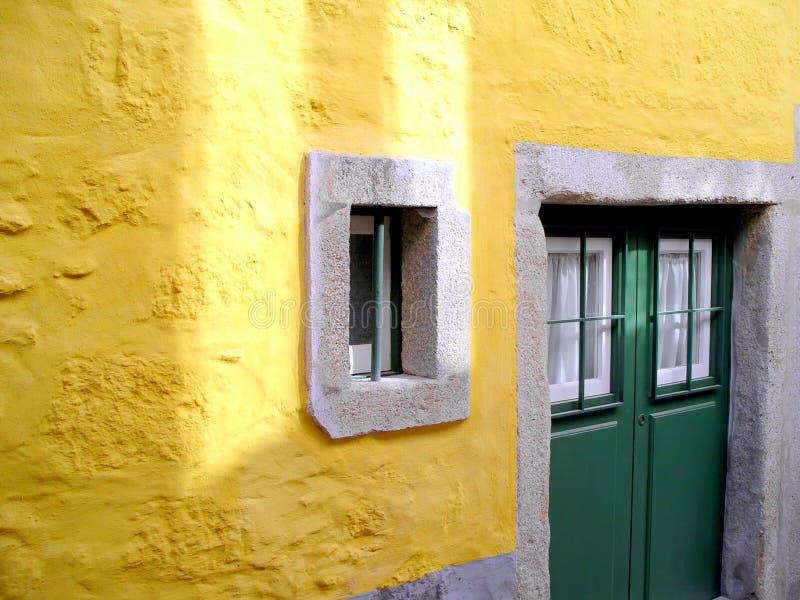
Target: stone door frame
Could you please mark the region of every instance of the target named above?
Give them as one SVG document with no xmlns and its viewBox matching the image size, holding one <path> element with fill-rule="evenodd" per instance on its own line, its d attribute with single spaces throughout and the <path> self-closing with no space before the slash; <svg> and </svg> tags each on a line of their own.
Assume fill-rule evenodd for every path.
<svg viewBox="0 0 800 600">
<path fill-rule="evenodd" d="M 780 416 L 785 395 L 784 366 L 790 347 L 788 343 L 786 266 L 790 256 L 787 205 L 800 199 L 800 107 L 795 110 L 795 163 L 790 164 L 634 155 L 521 142 L 515 148 L 515 248 L 517 295 L 517 344 L 518 463 L 516 578 L 518 599 L 549 598 L 549 532 L 548 515 L 550 412 L 546 367 L 545 285 L 546 257 L 544 233 L 538 214 L 542 203 L 621 206 L 702 205 L 739 205 L 743 219 L 735 237 L 730 425 L 722 567 L 722 592 L 731 597 L 778 597 L 777 555 L 781 437 Z"/>
</svg>

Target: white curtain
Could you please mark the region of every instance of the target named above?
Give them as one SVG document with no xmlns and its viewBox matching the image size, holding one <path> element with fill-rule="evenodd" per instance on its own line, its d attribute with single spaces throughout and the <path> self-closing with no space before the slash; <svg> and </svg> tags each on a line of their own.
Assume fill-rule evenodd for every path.
<svg viewBox="0 0 800 600">
<path fill-rule="evenodd" d="M 576 318 L 580 317 L 580 255 L 568 253 L 549 253 L 548 258 L 547 285 L 548 301 L 548 320 L 558 320 Z M 548 356 L 548 377 L 550 385 L 578 381 L 579 329 L 578 322 L 549 325 Z M 597 253 L 587 254 L 587 267 L 586 316 L 599 316 L 600 286 L 598 274 L 599 263 Z M 597 322 L 588 322 L 586 328 L 586 347 L 585 378 L 597 377 L 597 353 L 599 349 L 599 328 Z"/>
<path fill-rule="evenodd" d="M 658 311 L 682 310 L 688 308 L 688 253 L 662 253 L 659 258 L 659 286 Z M 671 368 L 686 365 L 687 345 L 687 328 L 688 318 L 687 313 L 659 316 L 658 369 Z M 696 256 L 695 265 L 695 281 L 697 281 L 697 270 L 699 266 Z M 695 284 L 695 295 L 697 287 Z"/>
<path fill-rule="evenodd" d="M 548 299 L 548 320 L 556 320 L 579 317 L 580 256 L 578 254 L 552 253 L 548 255 L 547 287 Z M 552 384 L 578 380 L 579 323 L 563 323 L 549 326 L 548 357 L 548 380 Z"/>
</svg>

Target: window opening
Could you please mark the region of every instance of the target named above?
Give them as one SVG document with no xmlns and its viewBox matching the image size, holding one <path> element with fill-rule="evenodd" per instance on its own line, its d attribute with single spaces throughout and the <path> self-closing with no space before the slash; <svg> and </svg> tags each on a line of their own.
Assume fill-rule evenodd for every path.
<svg viewBox="0 0 800 600">
<path fill-rule="evenodd" d="M 355 378 L 379 381 L 382 376 L 403 372 L 400 366 L 400 272 L 399 215 L 389 210 L 375 210 L 353 207 L 350 220 L 349 256 L 350 262 L 349 333 L 349 350 L 350 374 Z"/>
</svg>

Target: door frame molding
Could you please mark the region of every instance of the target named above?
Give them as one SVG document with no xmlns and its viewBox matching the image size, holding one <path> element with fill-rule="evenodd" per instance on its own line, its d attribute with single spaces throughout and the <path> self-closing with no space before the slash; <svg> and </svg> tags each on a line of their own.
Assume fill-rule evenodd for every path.
<svg viewBox="0 0 800 600">
<path fill-rule="evenodd" d="M 750 596 L 777 598 L 786 584 L 779 559 L 780 483 L 783 468 L 781 418 L 790 389 L 786 381 L 786 363 L 791 351 L 788 303 L 791 294 L 786 271 L 790 254 L 788 203 L 800 198 L 800 106 L 795 108 L 795 160 L 793 164 L 637 155 L 519 142 L 515 149 L 515 255 L 517 292 L 516 321 L 518 441 L 516 577 L 518 599 L 549 598 L 549 537 L 548 508 L 550 453 L 550 407 L 546 368 L 547 357 L 545 316 L 546 246 L 539 210 L 543 203 L 617 206 L 740 205 L 742 222 L 734 235 L 734 273 L 730 419 L 722 565 L 722 593 L 734 599 Z"/>
</svg>

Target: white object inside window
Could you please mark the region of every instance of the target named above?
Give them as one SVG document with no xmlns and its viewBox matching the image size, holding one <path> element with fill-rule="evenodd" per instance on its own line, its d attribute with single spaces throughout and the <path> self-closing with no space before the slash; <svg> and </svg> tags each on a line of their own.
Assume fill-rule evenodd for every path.
<svg viewBox="0 0 800 600">
<path fill-rule="evenodd" d="M 658 311 L 662 312 L 687 309 L 689 293 L 689 239 L 661 239 L 659 254 Z M 688 313 L 658 316 L 657 385 L 662 385 L 685 380 L 687 373 Z M 711 304 L 711 289 L 712 241 L 708 239 L 696 239 L 694 243 L 694 285 L 693 304 L 695 308 L 709 308 Z M 711 311 L 695 312 L 694 319 L 692 379 L 709 376 Z"/>
<path fill-rule="evenodd" d="M 546 241 L 548 254 L 547 285 L 547 320 L 556 321 L 580 317 L 580 237 L 548 237 Z M 551 403 L 577 398 L 579 385 L 579 322 L 549 324 L 548 349 L 548 375 Z M 586 238 L 586 317 L 610 316 L 612 308 L 612 238 Z M 610 393 L 611 353 L 611 319 L 586 321 L 585 334 L 584 395 L 588 397 Z"/>
</svg>

